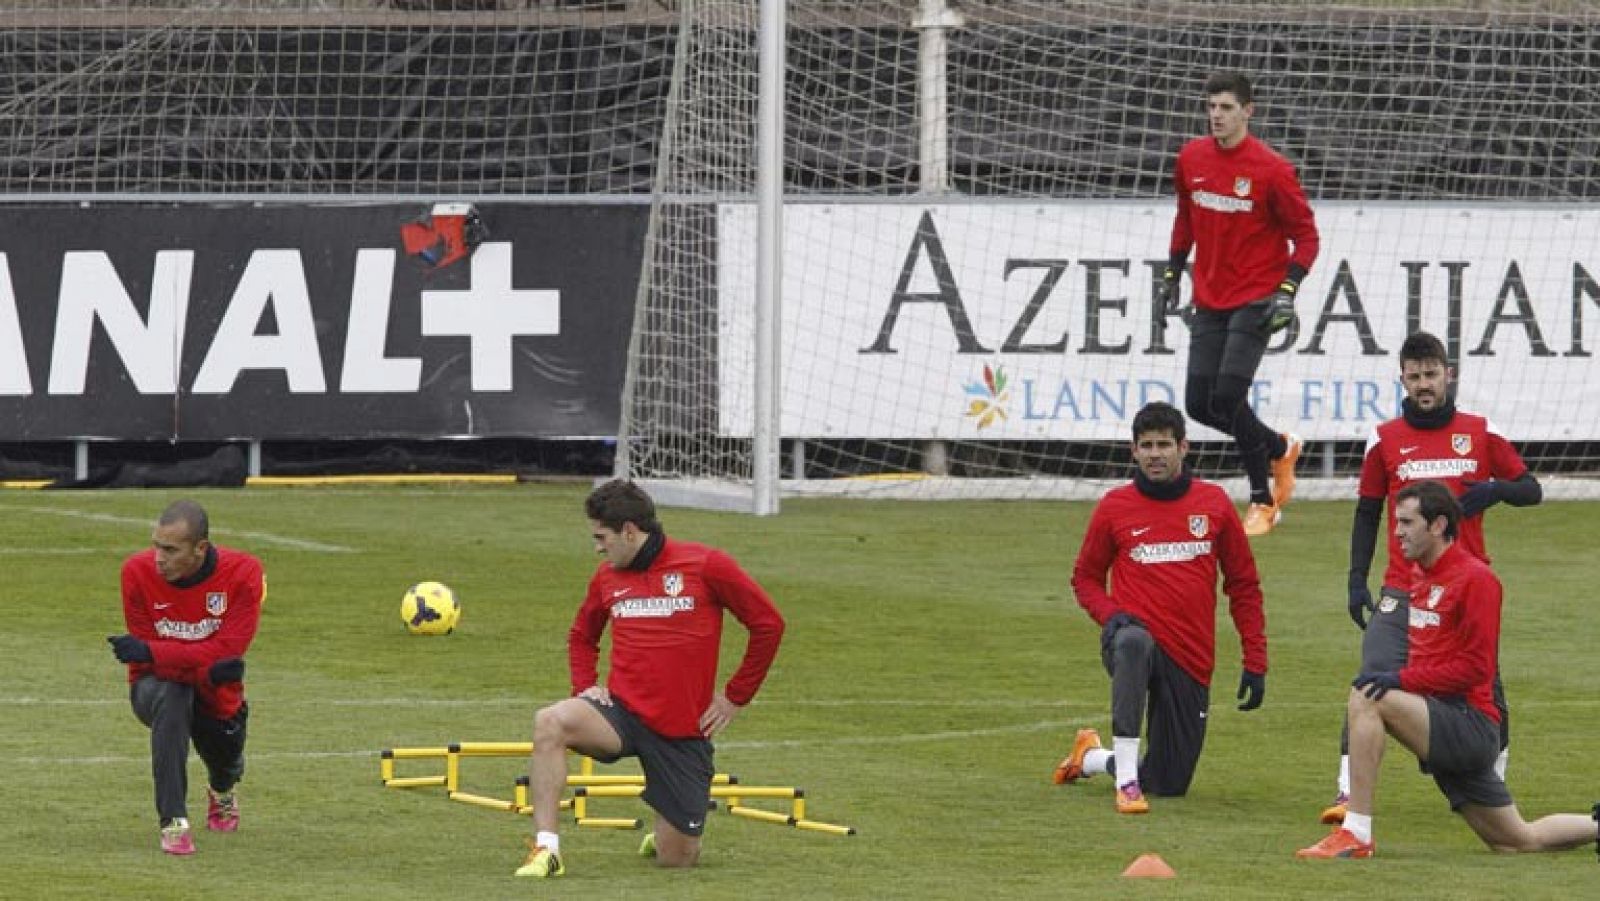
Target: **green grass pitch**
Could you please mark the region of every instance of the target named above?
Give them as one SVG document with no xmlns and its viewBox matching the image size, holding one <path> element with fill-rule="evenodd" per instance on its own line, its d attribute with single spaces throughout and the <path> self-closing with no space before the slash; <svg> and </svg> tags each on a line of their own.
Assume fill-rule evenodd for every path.
<svg viewBox="0 0 1600 901">
<path fill-rule="evenodd" d="M 567 692 L 564 636 L 595 558 L 585 532 L 579 487 L 199 491 L 222 543 L 251 549 L 265 560 L 270 593 L 250 663 L 251 739 L 239 834 L 196 833 L 197 856 L 169 859 L 157 851 L 145 733 L 128 711 L 124 681 L 103 637 L 121 631 L 117 571 L 122 556 L 143 546 L 169 491 L 0 494 L 0 557 L 6 572 L 0 646 L 0 764 L 6 769 L 3 896 L 21 898 L 865 898 L 1278 898 L 1336 894 L 1418 898 L 1587 897 L 1600 877 L 1593 851 L 1506 858 L 1484 850 L 1397 745 L 1386 759 L 1377 815 L 1378 859 L 1331 864 L 1295 861 L 1293 851 L 1320 836 L 1315 814 L 1331 794 L 1341 702 L 1359 650 L 1343 599 L 1351 504 L 1296 503 L 1277 532 L 1256 544 L 1266 592 L 1272 669 L 1264 708 L 1246 715 L 1233 709 L 1239 652 L 1223 603 L 1209 743 L 1190 797 L 1155 801 L 1147 818 L 1118 818 L 1105 779 L 1056 788 L 1048 775 L 1078 726 L 1108 727 L 1107 681 L 1097 661 L 1097 631 L 1072 600 L 1068 574 L 1090 507 L 1085 504 L 790 501 L 774 520 L 666 509 L 668 533 L 724 546 L 771 590 L 791 628 L 763 692 L 719 743 L 718 766 L 750 782 L 804 786 L 812 818 L 856 826 L 856 837 L 825 836 L 713 814 L 699 870 L 659 873 L 634 855 L 639 833 L 565 829 L 568 877 L 552 885 L 513 879 L 529 820 L 443 800 L 440 789 L 390 790 L 378 785 L 378 750 L 459 740 L 527 741 L 534 708 Z M 1552 503 L 1536 509 L 1490 511 L 1489 541 L 1508 591 L 1501 659 L 1515 718 L 1510 785 L 1526 815 L 1585 810 L 1600 797 L 1600 679 L 1592 504 Z M 448 638 L 409 638 L 397 618 L 403 589 L 426 577 L 450 583 L 465 605 L 461 629 Z M 468 761 L 464 788 L 508 797 L 517 761 Z M 1159 852 L 1179 873 L 1177 881 L 1129 884 L 1118 873 L 1142 852 Z M 648 815 L 637 800 L 594 802 L 597 815 Z M 191 762 L 191 813 L 203 818 L 202 768 Z M 723 650 L 726 675 L 743 644 L 735 624 Z"/>
</svg>

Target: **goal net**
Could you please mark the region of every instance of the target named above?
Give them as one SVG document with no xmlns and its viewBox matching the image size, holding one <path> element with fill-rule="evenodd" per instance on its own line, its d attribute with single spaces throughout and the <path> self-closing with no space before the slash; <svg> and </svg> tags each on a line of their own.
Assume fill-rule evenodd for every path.
<svg viewBox="0 0 1600 901">
<path fill-rule="evenodd" d="M 1241 69 L 1257 86 L 1256 133 L 1295 164 L 1318 216 L 1323 251 L 1299 295 L 1300 322 L 1271 346 L 1252 395 L 1264 422 L 1307 439 L 1307 493 L 1346 498 L 1369 428 L 1397 412 L 1396 351 L 1407 332 L 1424 327 L 1445 339 L 1459 368 L 1461 407 L 1489 415 L 1549 484 L 1579 493 L 1599 468 L 1600 220 L 1600 4 L 1570 0 L 1254 0 L 1205 4 L 1159 0 L 805 0 L 787 1 L 779 385 L 776 421 L 756 423 L 757 104 L 759 0 L 3 0 L 0 4 L 0 197 L 30 203 L 92 199 L 507 200 L 649 207 L 618 442 L 619 472 L 717 504 L 745 506 L 754 486 L 753 434 L 776 434 L 781 491 L 905 497 L 1089 497 L 1128 474 L 1129 421 L 1146 400 L 1182 402 L 1187 330 L 1155 309 L 1152 286 L 1169 244 L 1174 153 L 1204 129 L 1202 83 L 1212 70 Z M 1238 477 L 1230 441 L 1196 426 L 1192 460 L 1205 477 Z"/>
<path fill-rule="evenodd" d="M 1298 298 L 1299 322 L 1270 346 L 1251 397 L 1265 423 L 1306 438 L 1307 494 L 1348 498 L 1369 429 L 1399 412 L 1397 349 L 1408 332 L 1424 328 L 1444 338 L 1459 370 L 1461 408 L 1487 414 L 1544 477 L 1596 471 L 1600 386 L 1592 358 L 1600 329 L 1600 161 L 1593 123 L 1600 120 L 1599 7 L 1589 3 L 1437 2 L 1399 3 L 1116 3 L 1037 0 L 798 2 L 788 3 L 778 433 L 783 491 L 905 497 L 1089 497 L 1127 475 L 1130 418 L 1149 399 L 1184 405 L 1186 327 L 1158 312 L 1152 288 L 1167 254 L 1173 209 L 1170 168 L 1181 143 L 1205 131 L 1203 83 L 1211 71 L 1235 68 L 1252 76 L 1257 92 L 1253 131 L 1295 164 L 1317 214 L 1323 249 Z M 756 3 L 685 0 L 655 182 L 651 237 L 637 316 L 622 439 L 624 473 L 656 480 L 713 504 L 736 503 L 752 477 L 756 211 Z M 1194 426 L 1192 459 L 1202 476 L 1235 478 L 1241 469 L 1225 436 Z"/>
</svg>

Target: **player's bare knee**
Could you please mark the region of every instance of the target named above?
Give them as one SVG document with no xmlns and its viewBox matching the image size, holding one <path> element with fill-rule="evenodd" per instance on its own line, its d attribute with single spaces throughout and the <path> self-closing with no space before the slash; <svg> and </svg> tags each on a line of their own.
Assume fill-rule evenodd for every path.
<svg viewBox="0 0 1600 901">
<path fill-rule="evenodd" d="M 1353 719 L 1359 717 L 1365 717 L 1379 715 L 1378 702 L 1366 696 L 1364 692 L 1356 688 L 1352 688 L 1347 699 L 1347 717 Z"/>
<path fill-rule="evenodd" d="M 533 740 L 536 747 L 548 747 L 559 744 L 565 750 L 569 729 L 559 704 L 552 704 L 538 710 L 535 715 Z"/>
</svg>

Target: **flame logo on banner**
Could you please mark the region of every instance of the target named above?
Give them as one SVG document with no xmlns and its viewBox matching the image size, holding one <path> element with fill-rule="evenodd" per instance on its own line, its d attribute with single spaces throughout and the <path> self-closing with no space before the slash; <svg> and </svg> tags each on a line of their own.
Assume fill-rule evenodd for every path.
<svg viewBox="0 0 1600 901">
<path fill-rule="evenodd" d="M 981 382 L 969 382 L 964 385 L 964 392 L 968 399 L 965 416 L 977 419 L 977 428 L 983 429 L 1007 418 L 1006 405 L 1009 399 L 1007 379 L 1003 367 L 994 367 L 984 364 Z"/>
</svg>

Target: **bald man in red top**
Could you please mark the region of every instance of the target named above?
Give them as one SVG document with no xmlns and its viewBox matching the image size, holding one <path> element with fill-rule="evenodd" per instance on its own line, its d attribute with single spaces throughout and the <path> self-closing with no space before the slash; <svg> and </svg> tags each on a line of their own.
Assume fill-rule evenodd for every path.
<svg viewBox="0 0 1600 901">
<path fill-rule="evenodd" d="M 1179 280 L 1193 250 L 1193 304 L 1180 312 L 1190 331 L 1185 405 L 1190 419 L 1233 437 L 1250 486 L 1250 505 L 1244 519 L 1245 532 L 1252 537 L 1268 534 L 1278 520 L 1295 487 L 1294 467 L 1302 445 L 1297 437 L 1268 428 L 1250 406 L 1250 389 L 1270 337 L 1294 321 L 1294 296 L 1317 256 L 1321 242 L 1314 217 L 1291 164 L 1248 131 L 1254 108 L 1252 85 L 1243 74 L 1226 72 L 1213 75 L 1205 86 L 1211 135 L 1190 140 L 1179 152 L 1174 172 L 1177 210 L 1172 229 L 1168 263 L 1158 288 L 1167 314 L 1179 314 Z"/>
<path fill-rule="evenodd" d="M 151 730 L 151 753 L 162 850 L 180 857 L 195 853 L 187 816 L 187 759 L 191 742 L 208 770 L 208 830 L 233 833 L 239 826 L 239 806 L 234 787 L 243 775 L 248 708 L 243 691 L 244 657 L 255 634 L 266 589 L 261 563 L 248 553 L 210 543 L 207 512 L 195 501 L 179 500 L 168 506 L 155 523 L 151 548 L 127 558 L 121 573 L 121 594 L 127 633 L 108 638 L 117 659 L 126 665 L 134 714 Z"/>
</svg>

